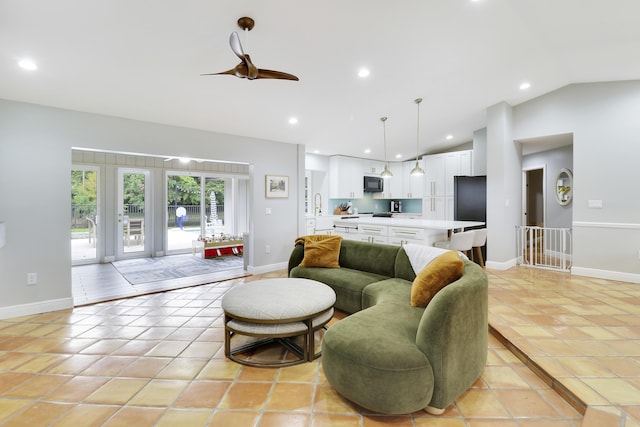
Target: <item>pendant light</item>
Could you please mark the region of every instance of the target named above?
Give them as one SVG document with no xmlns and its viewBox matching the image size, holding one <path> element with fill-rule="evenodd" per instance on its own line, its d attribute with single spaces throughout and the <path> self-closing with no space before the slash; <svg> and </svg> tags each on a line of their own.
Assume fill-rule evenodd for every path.
<svg viewBox="0 0 640 427">
<path fill-rule="evenodd" d="M 420 103 L 422 102 L 422 98 L 418 98 L 413 101 L 418 105 L 417 125 L 417 129 L 416 152 L 416 164 L 414 168 L 410 172 L 410 176 L 420 176 L 425 175 L 425 171 L 420 167 L 418 159 L 419 151 L 419 133 L 420 125 L 419 127 L 420 119 Z"/>
<path fill-rule="evenodd" d="M 384 150 L 385 164 L 384 169 L 381 174 L 380 176 L 383 178 L 388 178 L 393 177 L 393 173 L 388 169 L 387 152 L 386 139 L 386 123 L 387 117 L 381 117 L 380 120 L 382 121 L 383 125 L 383 130 Z"/>
</svg>

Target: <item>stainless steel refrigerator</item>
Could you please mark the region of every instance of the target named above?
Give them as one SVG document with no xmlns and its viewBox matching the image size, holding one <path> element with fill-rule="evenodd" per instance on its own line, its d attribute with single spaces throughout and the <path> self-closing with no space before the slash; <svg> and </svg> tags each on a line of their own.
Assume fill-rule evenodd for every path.
<svg viewBox="0 0 640 427">
<path fill-rule="evenodd" d="M 454 176 L 454 220 L 475 221 L 481 221 L 486 223 L 486 176 Z M 482 249 L 483 255 L 483 259 L 486 260 L 486 244 Z"/>
</svg>

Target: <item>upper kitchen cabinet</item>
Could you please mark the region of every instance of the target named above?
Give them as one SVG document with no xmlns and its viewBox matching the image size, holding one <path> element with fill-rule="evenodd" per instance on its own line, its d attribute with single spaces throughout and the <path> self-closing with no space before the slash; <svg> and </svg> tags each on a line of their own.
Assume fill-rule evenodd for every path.
<svg viewBox="0 0 640 427">
<path fill-rule="evenodd" d="M 445 153 L 445 196 L 453 196 L 454 192 L 454 176 L 472 176 L 472 153 L 469 149 L 465 151 L 461 151 L 449 153 Z"/>
<path fill-rule="evenodd" d="M 378 176 L 383 172 L 385 162 L 380 161 L 376 160 L 364 159 L 363 162 L 363 175 L 373 175 Z"/>
<path fill-rule="evenodd" d="M 403 198 L 412 199 L 420 199 L 424 197 L 425 193 L 425 175 L 413 176 L 410 175 L 411 170 L 416 166 L 416 160 L 402 162 Z M 418 161 L 420 167 L 424 169 L 424 162 L 422 159 Z"/>
<path fill-rule="evenodd" d="M 455 152 L 424 156 L 424 160 L 426 175 L 426 197 L 453 196 L 453 177 L 458 175 L 467 176 L 473 175 L 472 164 L 472 151 L 468 150 Z"/>
<path fill-rule="evenodd" d="M 363 182 L 364 172 L 363 174 L 364 163 L 363 159 L 343 156 L 331 156 L 329 159 L 329 198 L 334 199 L 358 199 L 364 197 L 363 186 Z"/>
<path fill-rule="evenodd" d="M 473 176 L 472 159 L 472 150 L 460 151 L 440 154 L 425 156 L 426 188 L 425 194 L 426 198 L 423 204 L 423 214 L 427 219 L 448 220 L 453 219 L 454 176 Z"/>
<path fill-rule="evenodd" d="M 381 199 L 404 198 L 403 185 L 403 177 L 402 179 L 403 170 L 402 163 L 398 162 L 389 162 L 388 167 L 393 176 L 386 179 L 384 179 L 383 192 L 381 193 L 373 193 L 373 197 L 376 199 Z"/>
<path fill-rule="evenodd" d="M 445 196 L 445 171 L 444 154 L 437 154 L 423 157 L 425 166 L 426 196 L 430 197 Z"/>
</svg>

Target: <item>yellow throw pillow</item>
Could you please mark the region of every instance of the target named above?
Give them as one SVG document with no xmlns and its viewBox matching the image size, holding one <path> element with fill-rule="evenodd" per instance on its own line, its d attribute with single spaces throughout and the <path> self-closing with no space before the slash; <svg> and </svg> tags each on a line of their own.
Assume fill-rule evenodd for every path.
<svg viewBox="0 0 640 427">
<path fill-rule="evenodd" d="M 417 307 L 426 307 L 436 293 L 452 282 L 460 278 L 463 272 L 464 264 L 457 251 L 449 251 L 432 260 L 416 277 L 413 282 L 411 290 L 411 305 Z"/>
<path fill-rule="evenodd" d="M 342 237 L 340 236 L 330 236 L 318 241 L 312 241 L 308 238 L 304 245 L 304 257 L 300 265 L 302 267 L 315 267 L 336 268 L 340 268 L 339 261 L 340 248 Z"/>
</svg>

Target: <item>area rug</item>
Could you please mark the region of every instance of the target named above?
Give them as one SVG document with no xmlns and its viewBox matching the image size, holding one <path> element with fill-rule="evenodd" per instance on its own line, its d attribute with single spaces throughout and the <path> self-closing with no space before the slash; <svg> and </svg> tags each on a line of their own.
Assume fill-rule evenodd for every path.
<svg viewBox="0 0 640 427">
<path fill-rule="evenodd" d="M 112 264 L 123 276 L 127 281 L 134 285 L 139 284 L 192 276 L 204 275 L 232 269 L 243 268 L 244 265 L 242 256 L 226 256 L 209 259 L 204 259 L 199 255 L 185 254 L 187 255 L 176 255 L 154 258 L 142 258 L 127 260 L 115 261 Z"/>
</svg>

